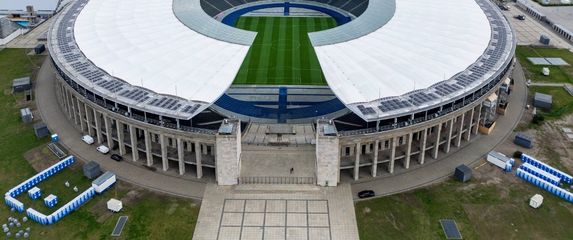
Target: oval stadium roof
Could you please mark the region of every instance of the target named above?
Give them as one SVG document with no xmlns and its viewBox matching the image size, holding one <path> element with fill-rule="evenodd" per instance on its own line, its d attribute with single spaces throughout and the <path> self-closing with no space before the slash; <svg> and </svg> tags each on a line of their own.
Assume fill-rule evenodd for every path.
<svg viewBox="0 0 573 240">
<path fill-rule="evenodd" d="M 515 43 L 511 29 L 499 10 L 489 0 L 461 0 L 442 2 L 422 0 L 370 0 L 368 9 L 353 21 L 342 26 L 309 35 L 328 84 L 338 98 L 363 119 L 370 121 L 392 116 L 417 108 L 428 107 L 472 91 L 484 84 L 509 63 Z M 87 59 L 104 72 L 133 86 L 145 88 L 159 94 L 175 96 L 202 105 L 201 109 L 216 101 L 231 85 L 255 37 L 255 33 L 229 27 L 213 19 L 202 10 L 199 0 L 148 0 L 144 1 L 128 0 L 80 0 L 88 3 L 79 12 L 72 31 L 68 27 L 61 32 L 73 32 L 75 42 Z M 173 114 L 180 110 L 174 107 Z"/>
</svg>

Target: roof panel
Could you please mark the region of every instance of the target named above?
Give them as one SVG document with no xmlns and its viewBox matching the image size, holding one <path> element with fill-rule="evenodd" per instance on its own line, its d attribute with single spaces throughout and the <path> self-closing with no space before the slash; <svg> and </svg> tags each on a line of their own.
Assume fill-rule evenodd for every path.
<svg viewBox="0 0 573 240">
<path fill-rule="evenodd" d="M 126 0 L 122 1 L 106 0 L 88 2 L 77 18 L 74 30 L 75 39 L 83 54 L 97 66 L 113 76 L 121 79 L 132 85 L 144 87 L 158 93 L 171 95 L 194 101 L 213 103 L 230 86 L 247 53 L 249 46 L 222 41 L 206 36 L 187 27 L 173 14 L 173 0 L 150 0 L 146 1 Z M 68 61 L 73 61 L 76 55 L 70 55 Z M 197 21 L 202 17 L 195 15 Z M 205 17 L 211 18 L 203 12 Z"/>
<path fill-rule="evenodd" d="M 489 22 L 485 14 L 474 0 L 463 0 L 451 2 L 438 8 L 434 6 L 436 2 L 420 0 L 396 1 L 396 10 L 393 17 L 382 27 L 369 34 L 353 40 L 329 45 L 314 46 L 327 81 L 341 101 L 348 104 L 367 102 L 386 97 L 397 96 L 419 89 L 426 88 L 451 77 L 464 70 L 478 59 L 488 46 L 491 32 Z M 377 21 L 376 15 L 372 16 L 369 11 L 376 8 L 368 8 L 366 12 L 354 21 L 344 25 L 350 27 L 354 24 Z M 370 1 L 370 4 L 383 5 L 387 0 Z"/>
</svg>

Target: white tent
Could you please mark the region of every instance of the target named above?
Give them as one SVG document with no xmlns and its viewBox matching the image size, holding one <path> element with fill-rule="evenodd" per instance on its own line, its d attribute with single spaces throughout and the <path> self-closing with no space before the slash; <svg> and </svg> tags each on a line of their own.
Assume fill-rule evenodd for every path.
<svg viewBox="0 0 573 240">
<path fill-rule="evenodd" d="M 123 207 L 122 201 L 112 198 L 107 202 L 107 207 L 110 211 L 117 212 L 121 211 L 121 210 Z"/>
</svg>

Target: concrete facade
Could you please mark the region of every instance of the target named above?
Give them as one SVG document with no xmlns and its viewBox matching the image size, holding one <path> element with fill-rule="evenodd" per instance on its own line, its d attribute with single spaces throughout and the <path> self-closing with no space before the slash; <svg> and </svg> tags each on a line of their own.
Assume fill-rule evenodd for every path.
<svg viewBox="0 0 573 240">
<path fill-rule="evenodd" d="M 105 104 L 97 104 L 77 92 L 58 76 L 56 83 L 56 93 L 60 106 L 70 120 L 78 125 L 83 134 L 93 135 L 98 144 L 103 144 L 117 150 L 120 155 L 130 157 L 133 162 L 139 162 L 144 165 L 167 171 L 176 166 L 177 172 L 181 175 L 194 173 L 196 178 L 201 178 L 203 170 L 208 168 L 215 169 L 215 153 L 216 137 L 215 132 L 192 132 L 161 127 L 133 119 L 114 111 L 109 106 L 104 108 Z"/>
<path fill-rule="evenodd" d="M 241 177 L 241 156 L 242 136 L 240 122 L 236 120 L 225 120 L 223 124 L 234 124 L 231 134 L 223 134 L 213 130 L 175 128 L 131 117 L 129 112 L 119 112 L 115 105 L 80 92 L 58 75 L 56 83 L 56 93 L 61 107 L 70 121 L 75 123 L 83 134 L 95 135 L 98 144 L 104 144 L 137 163 L 166 172 L 173 171 L 180 175 L 194 175 L 197 179 L 202 178 L 206 169 L 211 169 L 220 185 L 237 185 Z M 314 177 L 309 177 L 316 184 L 322 186 L 336 186 L 341 180 L 341 172 L 349 171 L 355 181 L 365 177 L 376 177 L 386 173 L 393 174 L 396 168 L 410 169 L 413 164 L 423 165 L 429 159 L 438 159 L 441 153 L 449 153 L 453 147 L 459 148 L 463 141 L 471 141 L 472 135 L 476 135 L 482 116 L 482 105 L 486 97 L 499 90 L 500 81 L 478 95 L 453 105 L 448 109 L 443 109 L 444 113 L 434 116 L 426 116 L 426 120 L 401 127 L 371 132 L 353 131 L 337 132 L 333 135 L 325 135 L 322 127 L 333 123 L 325 120 L 318 121 L 316 130 L 316 168 Z"/>
<path fill-rule="evenodd" d="M 340 170 L 339 145 L 340 147 L 338 136 L 326 136 L 323 128 L 329 125 L 334 128 L 333 124 L 326 121 L 319 120 L 317 124 L 316 153 L 316 177 L 317 185 L 324 186 L 336 186 L 340 179 Z"/>
<path fill-rule="evenodd" d="M 216 137 L 216 154 L 217 158 L 216 165 L 216 169 L 217 181 L 219 185 L 236 185 L 240 176 L 240 169 L 241 165 L 240 161 L 241 155 L 241 134 L 240 121 L 237 120 L 233 121 L 225 121 L 221 127 L 221 129 L 227 126 L 232 129 L 229 133 L 224 133 L 220 130 Z"/>
</svg>

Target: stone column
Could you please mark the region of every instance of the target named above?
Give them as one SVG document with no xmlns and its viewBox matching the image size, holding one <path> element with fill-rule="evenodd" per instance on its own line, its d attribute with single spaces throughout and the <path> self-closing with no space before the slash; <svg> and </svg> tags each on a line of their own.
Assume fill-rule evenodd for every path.
<svg viewBox="0 0 573 240">
<path fill-rule="evenodd" d="M 472 108 L 471 111 L 470 117 L 469 124 L 466 134 L 467 134 L 466 137 L 466 141 L 470 142 L 471 136 L 472 127 L 474 123 L 474 116 L 475 108 Z"/>
<path fill-rule="evenodd" d="M 341 149 L 339 139 L 336 133 L 336 127 L 327 120 L 317 120 L 316 137 L 316 177 L 317 185 L 322 186 L 336 186 L 340 180 L 340 169 Z M 326 135 L 324 131 L 325 127 L 335 133 Z"/>
<path fill-rule="evenodd" d="M 427 133 L 427 129 L 426 127 L 423 131 L 423 133 L 422 137 L 420 150 L 419 159 L 418 159 L 420 164 L 424 164 L 425 160 L 426 151 Z"/>
<path fill-rule="evenodd" d="M 103 143 L 103 139 L 101 127 L 101 119 L 98 112 L 97 112 L 94 107 L 93 113 L 94 111 L 94 117 L 96 129 L 96 136 L 98 144 L 99 144 Z"/>
<path fill-rule="evenodd" d="M 360 157 L 362 152 L 361 149 L 361 144 L 359 143 L 357 143 L 355 148 L 356 148 L 355 152 L 356 156 L 355 154 L 354 172 L 354 180 L 358 180 L 359 178 L 359 173 Z"/>
<path fill-rule="evenodd" d="M 217 183 L 220 185 L 235 185 L 239 183 L 241 163 L 241 153 L 242 149 L 241 142 L 241 128 L 239 120 L 231 119 L 226 119 L 222 124 L 216 136 L 215 150 L 217 158 L 215 162 Z M 228 131 L 230 127 L 231 131 Z"/>
<path fill-rule="evenodd" d="M 126 154 L 125 142 L 124 137 L 124 124 L 119 121 L 116 120 L 117 134 L 119 149 L 119 154 L 122 156 Z"/>
<path fill-rule="evenodd" d="M 133 125 L 129 125 L 130 138 L 131 142 L 132 152 L 132 157 L 134 162 L 138 160 L 139 158 L 138 142 L 137 138 L 136 129 Z"/>
<path fill-rule="evenodd" d="M 442 123 L 439 123 L 437 129 L 436 141 L 434 146 L 432 158 L 437 159 L 438 155 L 439 147 L 441 139 L 439 138 L 442 136 L 440 136 L 442 128 Z"/>
<path fill-rule="evenodd" d="M 202 151 L 203 151 L 201 146 L 203 145 L 198 142 L 194 142 L 195 146 L 196 167 L 197 177 L 198 178 L 202 178 Z"/>
<path fill-rule="evenodd" d="M 448 124 L 448 134 L 447 141 L 444 147 L 444 151 L 445 153 L 449 153 L 451 147 L 452 133 L 454 126 L 454 121 L 452 121 L 456 118 L 454 117 L 455 118 L 451 118 Z"/>
<path fill-rule="evenodd" d="M 408 135 L 407 144 L 406 154 L 404 163 L 404 167 L 405 169 L 409 169 L 411 156 L 412 143 L 413 139 L 413 133 L 409 133 Z"/>
<path fill-rule="evenodd" d="M 146 155 L 147 161 L 147 166 L 152 166 L 153 164 L 152 146 L 150 134 L 147 130 L 144 130 L 145 144 Z"/>
<path fill-rule="evenodd" d="M 462 135 L 464 125 L 465 117 L 466 112 L 464 112 L 461 117 L 461 119 L 458 134 L 456 141 L 456 147 L 458 147 L 458 149 L 461 145 Z"/>
<path fill-rule="evenodd" d="M 77 109 L 78 111 L 77 106 L 74 100 L 73 94 L 70 94 L 70 104 L 72 107 L 72 111 L 74 123 L 77 125 L 79 125 L 78 120 L 77 111 Z"/>
<path fill-rule="evenodd" d="M 167 171 L 168 170 L 168 166 L 167 149 L 167 145 L 166 136 L 162 134 L 160 134 L 160 140 L 161 154 L 163 171 Z"/>
<path fill-rule="evenodd" d="M 375 142 L 374 149 L 374 153 L 372 166 L 371 171 L 372 177 L 376 177 L 377 175 L 377 170 L 379 146 L 379 140 L 376 140 Z"/>
<path fill-rule="evenodd" d="M 391 142 L 391 150 L 390 161 L 388 167 L 388 172 L 392 174 L 393 174 L 394 170 L 395 157 L 396 149 L 396 145 L 397 137 L 394 137 Z"/>
<path fill-rule="evenodd" d="M 84 111 L 85 107 L 83 108 L 81 107 L 81 103 L 79 99 L 77 97 L 76 99 L 78 108 L 77 109 L 79 116 L 80 121 L 80 125 L 82 133 L 87 132 L 85 129 L 86 129 L 86 125 L 84 121 Z"/>
<path fill-rule="evenodd" d="M 114 146 L 113 138 L 112 129 L 109 117 L 105 115 L 103 115 L 106 132 L 107 144 L 110 149 L 112 149 Z"/>
<path fill-rule="evenodd" d="M 90 136 L 94 136 L 92 120 L 94 118 L 92 117 L 93 111 L 89 111 L 89 108 L 87 104 L 84 104 L 85 112 L 86 116 L 86 120 L 88 129 L 88 133 Z"/>
<path fill-rule="evenodd" d="M 482 106 L 483 102 L 481 103 L 480 104 L 478 110 L 478 116 L 476 120 L 476 125 L 474 127 L 474 134 L 478 135 L 476 134 L 478 134 L 480 119 L 481 119 Z"/>
<path fill-rule="evenodd" d="M 72 112 L 73 114 L 72 107 L 70 100 L 70 94 L 67 88 L 64 87 L 65 91 L 64 92 L 65 102 L 67 106 L 68 112 L 68 116 L 69 114 L 70 119 L 73 119 Z"/>
<path fill-rule="evenodd" d="M 181 175 L 185 174 L 185 168 L 184 155 L 183 142 L 181 138 L 179 136 L 177 139 L 177 148 L 178 156 L 179 170 L 179 174 Z"/>
</svg>

